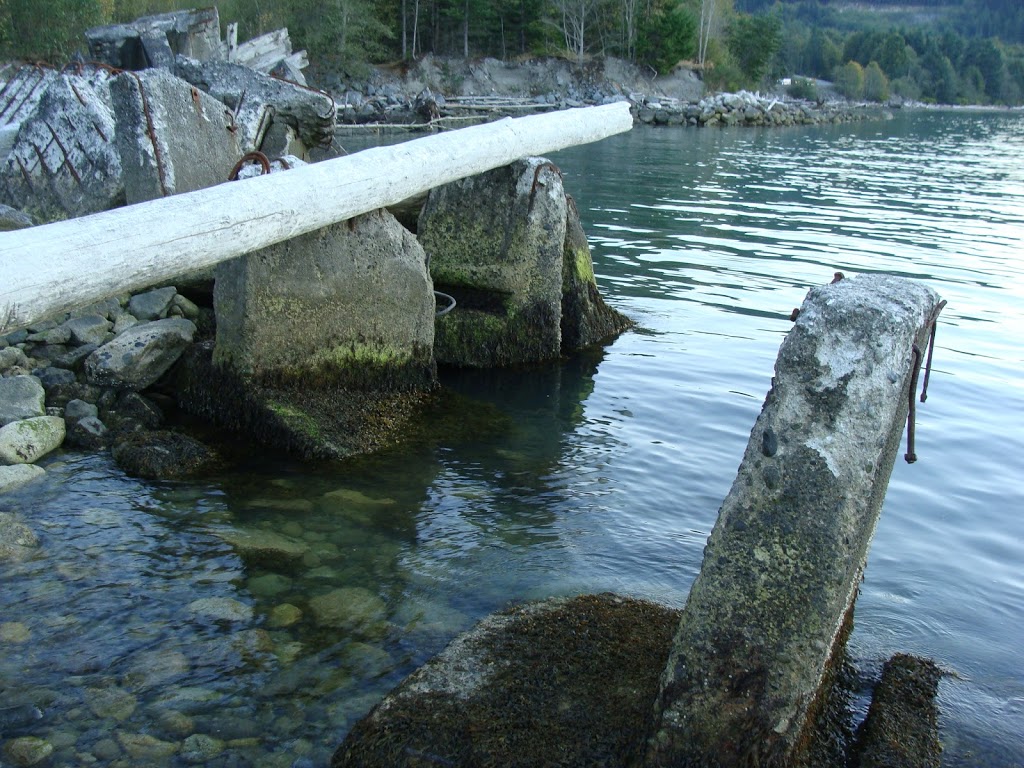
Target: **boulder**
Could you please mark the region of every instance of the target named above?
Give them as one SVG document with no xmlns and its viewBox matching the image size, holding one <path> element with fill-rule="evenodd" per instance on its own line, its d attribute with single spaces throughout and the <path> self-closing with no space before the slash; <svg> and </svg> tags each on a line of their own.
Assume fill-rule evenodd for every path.
<svg viewBox="0 0 1024 768">
<path fill-rule="evenodd" d="M 121 160 L 114 143 L 115 127 L 108 86 L 108 72 L 96 69 L 87 77 L 68 74 L 59 75 L 49 83 L 32 114 L 21 123 L 13 148 L 0 167 L 0 201 L 19 208 L 41 222 L 54 221 L 103 211 L 123 204 L 125 199 L 121 173 Z"/>
<path fill-rule="evenodd" d="M 30 464 L 59 447 L 65 438 L 65 424 L 62 418 L 55 416 L 38 416 L 10 423 L 0 429 L 0 464 Z"/>
<path fill-rule="evenodd" d="M 26 375 L 18 375 L 4 378 L 0 378 L 0 427 L 19 420 L 45 415 L 45 391 L 39 379 L 34 376 Z"/>
<path fill-rule="evenodd" d="M 5 466 L 0 466 L 0 493 L 12 491 L 25 485 L 45 474 L 45 470 L 32 464 L 16 464 Z M 4 534 L 0 523 L 0 549 L 2 549 Z M 0 560 L 4 559 L 0 554 Z"/>
<path fill-rule="evenodd" d="M 207 187 L 226 182 L 234 165 L 243 153 L 233 130 L 231 115 L 224 109 L 224 104 L 165 70 L 149 70 L 141 73 L 127 72 L 116 77 L 110 85 L 117 123 L 117 145 L 124 171 L 125 200 L 131 204 Z"/>
<path fill-rule="evenodd" d="M 8 205 L 0 204 L 0 232 L 11 231 L 25 228 L 33 226 L 35 223 L 29 215 Z M 0 156 L 5 156 L 10 152 L 4 152 L 0 149 Z"/>
<path fill-rule="evenodd" d="M 135 326 L 93 352 L 85 361 L 86 378 L 92 383 L 121 389 L 142 390 L 154 383 L 169 369 L 191 343 L 196 330 L 195 324 L 183 318 L 169 318 Z"/>
<path fill-rule="evenodd" d="M 365 588 L 357 587 L 343 587 L 310 599 L 309 608 L 314 620 L 319 626 L 333 628 L 343 632 L 370 635 L 377 634 L 386 617 L 386 605 L 382 599 Z"/>
<path fill-rule="evenodd" d="M 72 446 L 90 450 L 99 450 L 107 447 L 110 441 L 109 431 L 106 425 L 96 416 L 86 416 L 73 422 L 67 423 L 66 444 Z"/>
<path fill-rule="evenodd" d="M 249 565 L 271 568 L 285 568 L 296 565 L 309 550 L 309 545 L 304 542 L 270 531 L 259 529 L 226 528 L 215 531 L 218 536 L 233 547 L 242 559 Z"/>
<path fill-rule="evenodd" d="M 0 349 L 0 375 L 15 367 L 24 368 L 28 366 L 28 360 L 23 350 L 17 347 L 5 347 Z"/>
<path fill-rule="evenodd" d="M 121 435 L 112 447 L 112 454 L 115 461 L 127 474 L 138 477 L 161 480 L 185 477 L 209 470 L 217 461 L 216 454 L 202 443 L 184 434 L 164 430 L 154 431 L 139 431 Z"/>
<path fill-rule="evenodd" d="M 62 325 L 68 330 L 71 343 L 79 346 L 91 344 L 99 345 L 104 343 L 112 338 L 112 324 L 110 320 L 100 314 L 92 314 L 79 316 L 68 320 Z"/>
<path fill-rule="evenodd" d="M 166 286 L 131 296 L 128 305 L 128 313 L 140 322 L 147 322 L 166 318 L 168 311 L 177 297 L 176 287 Z"/>
</svg>

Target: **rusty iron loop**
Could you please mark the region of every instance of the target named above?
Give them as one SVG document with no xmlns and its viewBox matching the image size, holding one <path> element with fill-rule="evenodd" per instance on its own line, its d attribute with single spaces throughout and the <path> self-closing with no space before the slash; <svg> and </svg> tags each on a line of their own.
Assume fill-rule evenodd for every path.
<svg viewBox="0 0 1024 768">
<path fill-rule="evenodd" d="M 228 180 L 233 181 L 237 180 L 240 171 L 248 162 L 258 162 L 262 168 L 262 174 L 269 174 L 271 169 L 271 165 L 270 161 L 265 154 L 259 151 L 253 151 L 242 156 L 236 164 L 229 175 Z"/>
<path fill-rule="evenodd" d="M 934 350 L 938 316 L 947 303 L 946 300 L 942 300 L 936 307 L 932 316 L 927 358 L 920 400 L 922 402 L 926 401 L 932 365 L 933 354 Z"/>
</svg>

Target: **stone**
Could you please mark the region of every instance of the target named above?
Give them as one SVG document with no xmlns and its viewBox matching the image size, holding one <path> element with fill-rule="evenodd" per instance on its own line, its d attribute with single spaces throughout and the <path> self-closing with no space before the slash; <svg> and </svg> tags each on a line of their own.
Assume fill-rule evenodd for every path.
<svg viewBox="0 0 1024 768">
<path fill-rule="evenodd" d="M 150 479 L 171 479 L 189 476 L 210 470 L 217 463 L 217 455 L 201 442 L 181 433 L 164 430 L 150 431 L 138 431 L 120 435 L 112 446 L 112 455 L 116 463 L 129 475 Z"/>
<path fill-rule="evenodd" d="M 365 588 L 355 587 L 343 587 L 309 599 L 309 609 L 316 623 L 320 626 L 361 634 L 373 634 L 380 631 L 380 627 L 386 616 L 386 605 L 382 599 Z"/>
<path fill-rule="evenodd" d="M 126 312 L 118 316 L 118 317 L 114 322 L 113 331 L 116 336 L 133 327 L 139 324 L 140 321 L 133 315 L 127 312 Z"/>
<path fill-rule="evenodd" d="M 172 286 L 166 286 L 132 296 L 128 304 L 128 313 L 142 323 L 165 318 L 169 309 L 174 302 L 177 296 L 176 288 Z"/>
<path fill-rule="evenodd" d="M 21 622 L 2 622 L 0 625 L 0 643 L 21 644 L 28 642 L 31 638 L 31 632 L 28 626 Z"/>
<path fill-rule="evenodd" d="M 39 539 L 31 528 L 14 518 L 13 514 L 0 512 L 0 562 L 21 562 L 32 556 L 39 546 Z M 6 468 L 0 466 L 0 470 Z"/>
<path fill-rule="evenodd" d="M 89 710 L 98 718 L 122 722 L 128 719 L 135 711 L 138 705 L 137 697 L 129 691 L 122 688 L 112 686 L 105 688 L 93 688 L 87 689 L 85 699 Z"/>
<path fill-rule="evenodd" d="M 0 378 L 0 427 L 19 420 L 45 415 L 45 391 L 39 379 L 34 376 L 26 375 L 18 375 L 4 378 Z"/>
<path fill-rule="evenodd" d="M 204 765 L 224 751 L 225 747 L 224 742 L 206 734 L 197 733 L 189 736 L 183 742 L 179 757 L 186 762 L 191 764 Z"/>
<path fill-rule="evenodd" d="M 161 425 L 164 420 L 164 415 L 160 408 L 152 401 L 136 392 L 129 391 L 125 392 L 119 392 L 114 403 L 106 410 L 105 417 L 112 422 L 127 420 L 138 423 L 147 429 L 155 429 Z"/>
<path fill-rule="evenodd" d="M 0 429 L 0 464 L 30 464 L 59 447 L 63 442 L 65 435 L 65 425 L 62 418 L 54 416 L 40 416 L 10 423 Z"/>
<path fill-rule="evenodd" d="M 133 691 L 142 691 L 164 686 L 187 675 L 191 668 L 191 663 L 185 654 L 177 650 L 157 649 L 157 650 L 137 652 L 131 659 L 123 682 Z"/>
<path fill-rule="evenodd" d="M 84 361 L 100 344 L 92 342 L 76 347 L 72 347 L 63 353 L 51 356 L 50 361 L 52 366 L 69 370 L 76 370 L 81 368 Z M 103 339 L 104 342 L 113 338 L 114 333 L 105 333 Z"/>
<path fill-rule="evenodd" d="M 159 320 L 135 326 L 96 350 L 86 359 L 85 366 L 87 380 L 98 385 L 138 391 L 144 389 L 157 381 L 177 360 L 191 342 L 196 331 L 196 325 L 187 319 L 175 318 Z"/>
<path fill-rule="evenodd" d="M 124 751 L 139 765 L 146 764 L 155 764 L 172 756 L 178 751 L 179 745 L 175 743 L 161 740 L 149 735 L 122 731 L 117 731 L 116 736 Z"/>
<path fill-rule="evenodd" d="M 309 548 L 308 544 L 281 535 L 273 532 L 260 529 L 225 528 L 214 531 L 218 536 L 234 547 L 241 558 L 248 564 L 272 568 L 278 566 L 285 568 L 297 564 Z"/>
<path fill-rule="evenodd" d="M 251 578 L 247 582 L 247 588 L 254 595 L 260 597 L 272 597 L 287 591 L 292 587 L 292 579 L 282 575 L 273 573 L 270 573 Z"/>
<path fill-rule="evenodd" d="M 13 491 L 43 476 L 46 472 L 43 468 L 28 464 L 17 464 L 8 466 L 0 466 L 0 494 Z M 4 545 L 0 543 L 0 550 Z M 0 553 L 0 560 L 4 559 Z"/>
<path fill-rule="evenodd" d="M 27 365 L 27 358 L 23 350 L 17 347 L 10 346 L 0 349 L 0 374 L 4 373 L 12 368 L 17 367 L 25 368 Z"/>
<path fill-rule="evenodd" d="M 8 205 L 0 204 L 0 232 L 12 231 L 29 227 L 34 226 L 35 222 L 33 221 L 32 217 Z"/>
<path fill-rule="evenodd" d="M 70 341 L 76 345 L 94 344 L 99 345 L 109 340 L 111 336 L 112 322 L 99 314 L 76 317 L 68 320 L 62 325 L 70 332 Z"/>
<path fill-rule="evenodd" d="M 172 65 L 174 54 L 183 54 L 200 59 L 221 59 L 224 55 L 220 34 L 219 14 L 216 6 L 197 10 L 185 10 L 142 17 L 130 23 L 102 26 L 86 30 L 90 58 L 115 68 L 135 70 L 153 66 L 167 67 Z"/>
<path fill-rule="evenodd" d="M 93 315 L 97 315 L 102 318 L 113 322 L 123 311 L 120 301 L 117 297 L 109 297 L 76 310 L 71 313 L 71 319 L 79 318 Z"/>
<path fill-rule="evenodd" d="M 437 319 L 434 344 L 437 362 L 463 367 L 494 367 L 558 359 L 562 353 L 560 324 L 567 203 L 559 170 L 546 159 L 535 157 L 432 189 L 419 218 L 418 238 L 427 255 L 436 289 L 454 297 L 458 303 L 453 311 Z"/>
<path fill-rule="evenodd" d="M 163 69 L 152 69 L 137 73 L 123 73 L 112 80 L 110 86 L 117 126 L 116 141 L 124 172 L 125 199 L 130 204 L 209 187 L 226 181 L 237 160 L 243 154 L 232 126 L 231 117 L 221 102 Z"/>
<path fill-rule="evenodd" d="M 88 417 L 98 417 L 98 409 L 96 405 L 79 399 L 75 399 L 70 401 L 65 405 L 64 416 L 66 423 L 72 423 Z"/>
<path fill-rule="evenodd" d="M 301 620 L 303 613 L 297 606 L 287 603 L 283 603 L 273 607 L 268 617 L 268 626 L 272 628 L 283 628 L 291 626 Z"/>
<path fill-rule="evenodd" d="M 113 143 L 115 128 L 108 87 L 109 72 L 96 67 L 86 76 L 61 74 L 50 81 L 32 113 L 21 122 L 13 148 L 0 165 L 0 201 L 18 207 L 39 222 L 47 222 L 85 215 L 110 209 L 124 203 L 124 189 L 121 179 L 121 162 Z"/>
<path fill-rule="evenodd" d="M 8 741 L 4 749 L 4 753 L 14 766 L 24 767 L 36 765 L 47 759 L 54 751 L 53 745 L 41 738 L 30 736 L 23 736 Z"/>
<path fill-rule="evenodd" d="M 232 598 L 215 598 L 200 598 L 188 604 L 189 611 L 197 617 L 210 620 L 234 622 L 250 622 L 254 616 L 253 607 Z"/>
</svg>

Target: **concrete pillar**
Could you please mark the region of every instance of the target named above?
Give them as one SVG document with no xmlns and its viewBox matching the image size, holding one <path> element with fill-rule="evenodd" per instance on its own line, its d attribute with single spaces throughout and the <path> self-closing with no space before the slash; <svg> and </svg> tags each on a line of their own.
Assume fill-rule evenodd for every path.
<svg viewBox="0 0 1024 768">
<path fill-rule="evenodd" d="M 928 333 L 940 301 L 934 292 L 921 284 L 887 276 L 860 276 L 811 290 L 779 354 L 774 382 L 753 430 L 742 464 L 707 544 L 701 572 L 692 587 L 664 674 L 646 766 L 707 766 L 788 765 L 799 757 L 820 703 L 821 688 L 856 596 L 869 546 L 904 429 L 918 348 L 927 351 Z"/>
</svg>

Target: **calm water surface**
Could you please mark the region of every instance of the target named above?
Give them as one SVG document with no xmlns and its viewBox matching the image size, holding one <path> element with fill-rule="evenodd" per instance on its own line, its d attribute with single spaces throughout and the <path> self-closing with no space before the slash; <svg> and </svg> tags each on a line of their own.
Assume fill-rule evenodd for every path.
<svg viewBox="0 0 1024 768">
<path fill-rule="evenodd" d="M 0 706 L 36 705 L 44 717 L 6 727 L 2 736 L 35 735 L 53 744 L 55 765 L 322 765 L 353 723 L 402 677 L 480 617 L 512 601 L 607 589 L 681 606 L 767 390 L 777 349 L 808 287 L 829 281 L 834 273 L 889 272 L 924 280 L 950 302 L 940 319 L 930 396 L 918 415 L 918 464 L 897 464 L 870 555 L 850 648 L 865 681 L 896 651 L 931 656 L 949 673 L 939 687 L 945 765 L 1024 766 L 1024 479 L 1024 394 L 1020 339 L 1024 326 L 1024 115 L 941 113 L 850 127 L 776 130 L 642 130 L 556 155 L 591 238 L 599 281 L 608 300 L 640 324 L 603 351 L 527 373 L 442 374 L 451 390 L 472 398 L 487 428 L 461 430 L 450 416 L 438 442 L 338 466 L 312 467 L 271 459 L 201 484 L 149 483 L 123 477 L 107 457 L 67 452 L 49 459 L 47 479 L 21 494 L 0 498 L 0 509 L 16 511 L 43 539 L 37 558 L 0 568 Z M 289 562 L 243 559 L 220 535 L 228 530 L 275 531 L 303 545 L 303 555 Z M 316 623 L 309 603 L 338 589 L 361 612 L 326 628 Z"/>
</svg>

